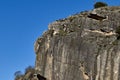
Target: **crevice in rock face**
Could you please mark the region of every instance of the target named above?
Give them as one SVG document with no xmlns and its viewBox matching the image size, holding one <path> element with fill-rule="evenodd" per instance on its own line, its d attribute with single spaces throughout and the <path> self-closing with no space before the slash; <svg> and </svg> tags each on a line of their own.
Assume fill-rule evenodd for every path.
<svg viewBox="0 0 120 80">
<path fill-rule="evenodd" d="M 100 30 L 96 30 L 84 29 L 86 32 L 92 32 L 101 34 L 107 36 L 116 35 L 116 33 L 112 32 L 113 31 L 109 32 L 104 32 Z"/>
<path fill-rule="evenodd" d="M 45 77 L 39 74 L 34 74 L 34 78 L 35 77 L 39 80 L 47 80 Z"/>
<path fill-rule="evenodd" d="M 88 16 L 88 18 L 92 18 L 93 19 L 102 21 L 103 20 L 108 18 L 106 17 L 104 17 L 96 14 L 90 13 Z"/>
</svg>

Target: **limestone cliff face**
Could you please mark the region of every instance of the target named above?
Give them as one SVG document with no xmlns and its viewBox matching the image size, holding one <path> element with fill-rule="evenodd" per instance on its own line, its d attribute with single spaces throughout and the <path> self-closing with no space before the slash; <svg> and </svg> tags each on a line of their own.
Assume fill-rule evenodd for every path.
<svg viewBox="0 0 120 80">
<path fill-rule="evenodd" d="M 119 32 L 117 32 L 120 28 L 120 7 L 104 7 L 85 12 L 81 12 L 80 14 L 76 14 L 67 18 L 55 21 L 49 25 L 49 29 L 44 33 L 42 37 L 38 38 L 36 42 L 35 43 L 36 61 L 35 66 L 36 72 L 39 73 L 47 78 L 47 80 L 120 80 L 120 47 Z"/>
</svg>

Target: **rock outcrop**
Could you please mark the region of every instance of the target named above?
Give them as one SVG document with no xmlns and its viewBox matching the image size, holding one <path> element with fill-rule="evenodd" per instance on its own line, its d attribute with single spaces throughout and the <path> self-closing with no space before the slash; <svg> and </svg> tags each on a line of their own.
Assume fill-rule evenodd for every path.
<svg viewBox="0 0 120 80">
<path fill-rule="evenodd" d="M 104 8 L 99 8 L 89 11 L 79 13 L 64 19 L 61 19 L 54 22 L 49 25 L 49 29 L 42 35 L 44 36 L 39 37 L 35 43 L 36 60 L 35 67 L 36 73 L 40 73 L 42 76 L 46 77 L 47 80 L 120 80 L 120 42 L 119 38 L 120 24 L 120 7 L 102 7 Z M 101 17 L 104 19 L 99 19 L 96 17 Z M 93 14 L 94 16 L 90 15 Z"/>
</svg>

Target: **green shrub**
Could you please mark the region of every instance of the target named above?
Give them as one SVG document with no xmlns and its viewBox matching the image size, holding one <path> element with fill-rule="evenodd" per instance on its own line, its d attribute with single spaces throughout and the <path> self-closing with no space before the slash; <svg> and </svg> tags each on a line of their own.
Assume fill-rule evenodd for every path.
<svg viewBox="0 0 120 80">
<path fill-rule="evenodd" d="M 22 75 L 21 71 L 17 71 L 14 73 L 15 79 L 16 80 L 17 80 L 23 77 L 23 73 Z"/>
<path fill-rule="evenodd" d="M 25 69 L 25 74 L 27 74 L 29 72 L 35 73 L 33 72 L 35 71 L 33 66 L 29 66 Z"/>
<path fill-rule="evenodd" d="M 96 8 L 108 6 L 106 3 L 102 2 L 97 2 L 94 4 L 94 8 Z"/>
<path fill-rule="evenodd" d="M 33 66 L 28 66 L 25 70 L 24 74 L 21 73 L 21 71 L 17 71 L 14 73 L 15 79 L 13 80 L 27 80 L 32 79 L 35 72 L 35 70 Z"/>
</svg>

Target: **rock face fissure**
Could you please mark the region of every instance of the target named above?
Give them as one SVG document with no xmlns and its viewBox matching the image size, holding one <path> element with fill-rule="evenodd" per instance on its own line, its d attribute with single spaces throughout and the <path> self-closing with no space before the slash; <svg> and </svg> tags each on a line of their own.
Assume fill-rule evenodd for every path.
<svg viewBox="0 0 120 80">
<path fill-rule="evenodd" d="M 120 7 L 104 7 L 102 8 L 98 8 L 91 11 L 85 12 L 81 12 L 80 14 L 76 14 L 67 18 L 59 20 L 56 21 L 50 24 L 49 27 L 48 31 L 45 32 L 42 37 L 38 38 L 35 44 L 36 59 L 35 68 L 36 72 L 47 78 L 47 80 L 120 80 L 120 41 L 118 37 L 119 35 L 120 37 L 120 32 L 118 32 L 120 28 Z M 106 19 L 101 20 L 97 20 L 87 16 L 91 14 L 96 11 L 96 14 L 103 17 L 103 19 L 105 15 Z M 94 17 L 97 18 L 97 16 Z"/>
</svg>

